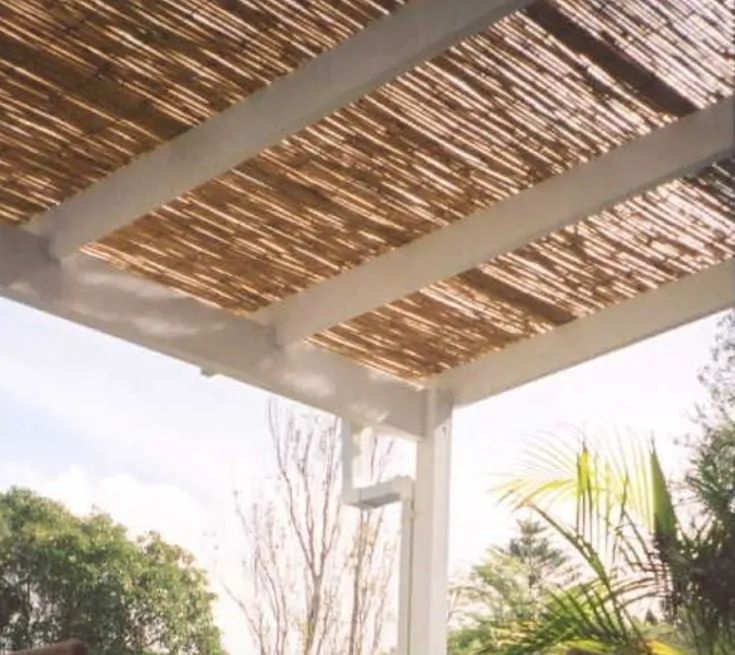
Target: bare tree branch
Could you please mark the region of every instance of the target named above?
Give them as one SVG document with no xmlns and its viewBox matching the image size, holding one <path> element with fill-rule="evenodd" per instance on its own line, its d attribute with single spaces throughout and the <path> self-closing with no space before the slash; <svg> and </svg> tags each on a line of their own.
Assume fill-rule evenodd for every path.
<svg viewBox="0 0 735 655">
<path fill-rule="evenodd" d="M 240 598 L 227 589 L 245 616 L 245 622 L 261 655 L 332 655 L 337 652 L 353 655 L 375 655 L 386 650 L 384 625 L 392 620 L 390 590 L 397 549 L 397 524 L 388 520 L 384 510 L 362 511 L 343 507 L 340 501 L 341 469 L 337 420 L 314 414 L 302 415 L 271 405 L 269 416 L 275 476 L 262 485 L 258 497 L 247 507 L 236 495 L 236 512 L 243 530 L 246 549 L 242 566 L 248 592 Z M 374 446 L 370 459 L 371 476 L 376 481 L 384 476 L 395 459 L 391 446 Z"/>
</svg>

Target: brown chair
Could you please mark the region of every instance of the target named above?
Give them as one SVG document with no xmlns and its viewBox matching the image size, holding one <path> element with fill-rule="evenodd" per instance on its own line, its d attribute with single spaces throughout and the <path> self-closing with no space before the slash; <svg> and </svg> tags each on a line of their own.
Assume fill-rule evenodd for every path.
<svg viewBox="0 0 735 655">
<path fill-rule="evenodd" d="M 21 651 L 16 651 L 10 655 L 90 655 L 87 646 L 83 643 L 77 640 L 71 640 L 59 644 Z"/>
</svg>

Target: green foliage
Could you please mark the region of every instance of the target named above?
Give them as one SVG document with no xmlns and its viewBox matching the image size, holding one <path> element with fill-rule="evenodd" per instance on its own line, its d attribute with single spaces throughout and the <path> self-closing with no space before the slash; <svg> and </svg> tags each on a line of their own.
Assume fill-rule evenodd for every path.
<svg viewBox="0 0 735 655">
<path fill-rule="evenodd" d="M 531 507 L 550 528 L 565 539 L 581 563 L 585 578 L 575 585 L 553 591 L 539 618 L 503 654 L 518 655 L 617 653 L 623 655 L 732 655 L 735 651 L 735 312 L 724 318 L 710 364 L 700 377 L 710 394 L 710 405 L 699 410 L 703 435 L 695 445 L 686 485 L 693 497 L 693 519 L 685 525 L 680 518 L 683 509 L 675 503 L 655 449 L 626 451 L 617 445 L 610 455 L 592 451 L 583 444 L 571 458 L 557 443 L 539 446 L 533 467 L 504 488 L 505 496 L 519 507 Z M 564 500 L 573 501 L 574 519 L 557 511 Z"/>
<path fill-rule="evenodd" d="M 521 630 L 524 623 L 529 620 L 532 613 L 531 600 L 527 585 L 528 571 L 521 561 L 499 548 L 489 549 L 483 562 L 474 567 L 468 579 L 454 588 L 457 605 L 454 614 L 459 627 L 451 632 L 448 651 L 453 655 L 469 655 L 477 652 L 484 647 L 497 651 L 512 641 Z"/>
<path fill-rule="evenodd" d="M 696 446 L 691 469 L 687 477 L 687 485 L 694 498 L 695 518 L 679 539 L 677 547 L 665 551 L 666 560 L 675 582 L 673 601 L 680 617 L 687 627 L 698 653 L 725 655 L 735 652 L 735 420 L 725 420 L 722 424 L 708 426 L 701 440 Z"/>
<path fill-rule="evenodd" d="M 702 435 L 693 447 L 691 465 L 685 483 L 694 498 L 695 519 L 681 536 L 678 548 L 666 552 L 667 560 L 675 583 L 673 601 L 698 653 L 717 654 L 735 654 L 735 312 L 730 312 L 722 320 L 710 364 L 704 369 L 701 379 L 710 393 L 710 405 L 700 409 Z"/>
<path fill-rule="evenodd" d="M 701 371 L 700 380 L 709 393 L 710 399 L 709 405 L 700 409 L 700 417 L 706 428 L 710 427 L 715 429 L 719 426 L 735 421 L 735 311 L 730 311 L 721 320 L 709 364 Z"/>
<path fill-rule="evenodd" d="M 646 453 L 634 448 L 615 447 L 615 454 L 604 454 L 582 445 L 572 462 L 561 452 L 543 448 L 535 472 L 506 485 L 504 497 L 533 509 L 550 528 L 567 542 L 579 561 L 582 580 L 576 584 L 555 590 L 537 622 L 511 647 L 504 651 L 509 655 L 526 655 L 561 652 L 594 653 L 615 653 L 635 655 L 667 655 L 683 652 L 672 630 L 659 624 L 670 608 L 665 599 L 670 587 L 670 572 L 665 565 L 660 549 L 676 547 L 679 528 L 671 497 L 655 449 Z M 559 489 L 573 505 L 566 517 L 560 500 Z"/>
<path fill-rule="evenodd" d="M 561 550 L 553 546 L 549 538 L 547 529 L 540 523 L 533 520 L 527 519 L 518 521 L 519 535 L 511 539 L 508 548 L 508 554 L 522 562 L 526 570 L 527 586 L 534 607 L 539 601 L 541 592 L 553 581 L 557 578 L 568 559 Z"/>
<path fill-rule="evenodd" d="M 684 508 L 675 501 L 655 448 L 624 447 L 622 443 L 612 444 L 608 451 L 590 449 L 585 443 L 570 447 L 562 440 L 538 444 L 525 471 L 502 488 L 503 497 L 519 509 L 532 509 L 547 528 L 564 540 L 575 557 L 580 578 L 574 582 L 545 588 L 537 613 L 522 612 L 532 601 L 527 591 L 518 586 L 516 574 L 497 559 L 510 553 L 496 553 L 486 562 L 496 577 L 486 576 L 486 583 L 497 593 L 496 604 L 475 615 L 472 624 L 452 635 L 453 654 L 554 655 L 733 655 L 735 651 L 735 312 L 724 317 L 711 360 L 700 378 L 710 394 L 710 403 L 699 412 L 702 435 L 694 445 L 686 486 L 692 497 L 689 509 L 693 517 L 687 524 L 681 520 Z M 514 558 L 521 561 L 528 548 L 521 542 L 510 549 Z M 483 579 L 481 566 L 474 570 L 475 578 Z"/>
<path fill-rule="evenodd" d="M 460 625 L 450 634 L 449 649 L 450 655 L 471 655 L 483 649 L 487 652 L 498 653 L 514 642 L 535 619 L 547 596 L 547 591 L 553 582 L 561 579 L 566 568 L 567 558 L 550 541 L 546 530 L 540 523 L 530 520 L 520 520 L 518 535 L 510 540 L 507 548 L 490 548 L 483 562 L 473 568 L 467 580 L 453 588 L 458 607 L 455 611 L 455 622 Z"/>
<path fill-rule="evenodd" d="M 160 653 L 187 655 L 218 655 L 222 652 L 211 612 L 212 595 L 207 591 L 204 574 L 194 566 L 192 557 L 180 548 L 166 544 L 154 533 L 132 542 L 124 528 L 100 513 L 83 519 L 74 516 L 61 505 L 24 490 L 14 489 L 0 496 L 0 651 L 32 647 L 75 637 L 87 642 L 96 655 L 151 655 Z"/>
<path fill-rule="evenodd" d="M 708 518 L 728 523 L 735 511 L 735 420 L 725 422 L 706 430 L 701 440 L 696 444 L 692 460 L 692 465 L 686 479 L 689 489 L 693 492 L 696 502 L 705 511 Z"/>
<path fill-rule="evenodd" d="M 732 460 L 722 463 L 734 454 L 733 429 L 717 431 L 715 439 L 701 443 L 688 481 L 697 496 L 698 521 L 682 526 L 655 448 L 646 453 L 616 448 L 616 455 L 604 456 L 582 444 L 573 465 L 544 448 L 536 471 L 505 486 L 505 497 L 524 507 L 531 507 L 548 527 L 565 540 L 579 560 L 582 582 L 552 591 L 539 619 L 511 646 L 503 651 L 506 655 L 540 655 L 546 653 L 612 653 L 630 655 L 672 655 L 685 652 L 700 655 L 732 655 L 735 651 L 735 510 L 733 496 Z M 565 515 L 558 490 L 566 490 L 574 508 Z"/>
</svg>

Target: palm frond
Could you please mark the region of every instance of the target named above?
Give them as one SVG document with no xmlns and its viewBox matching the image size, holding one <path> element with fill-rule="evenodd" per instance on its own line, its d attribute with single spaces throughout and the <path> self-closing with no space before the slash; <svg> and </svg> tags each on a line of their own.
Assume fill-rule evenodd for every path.
<svg viewBox="0 0 735 655">
<path fill-rule="evenodd" d="M 541 462 L 530 468 L 530 475 L 520 476 L 505 484 L 500 490 L 503 498 L 517 507 L 529 507 L 576 552 L 590 579 L 574 588 L 556 594 L 538 625 L 523 640 L 507 651 L 507 655 L 520 655 L 551 652 L 554 647 L 564 643 L 571 651 L 593 653 L 625 653 L 646 655 L 677 653 L 676 647 L 668 642 L 645 637 L 650 627 L 641 617 L 667 588 L 667 571 L 659 556 L 653 528 L 658 525 L 658 534 L 671 536 L 677 533 L 677 522 L 670 494 L 655 450 L 638 446 L 617 444 L 612 453 L 581 442 L 573 459 L 563 447 L 556 452 L 546 446 L 537 451 Z"/>
<path fill-rule="evenodd" d="M 637 624 L 625 614 L 619 614 L 619 607 L 635 600 L 635 585 L 626 584 L 610 588 L 593 581 L 553 595 L 539 623 L 525 634 L 523 638 L 505 650 L 504 655 L 535 655 L 554 652 L 572 652 L 592 654 L 669 655 L 683 655 L 683 651 L 654 637 L 647 636 Z"/>
</svg>

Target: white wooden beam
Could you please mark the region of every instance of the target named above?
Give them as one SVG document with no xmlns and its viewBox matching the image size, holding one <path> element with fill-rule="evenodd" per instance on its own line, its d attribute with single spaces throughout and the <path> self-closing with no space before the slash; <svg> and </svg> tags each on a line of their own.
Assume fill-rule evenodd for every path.
<svg viewBox="0 0 735 655">
<path fill-rule="evenodd" d="M 465 405 L 522 385 L 537 379 L 722 310 L 735 306 L 735 258 L 726 262 L 603 310 L 585 318 L 579 319 L 536 337 L 521 341 L 500 351 L 449 371 L 431 379 L 431 385 L 452 396 L 458 405 Z"/>
<path fill-rule="evenodd" d="M 6 260 L 0 257 L 0 295 L 57 316 L 195 365 L 207 373 L 224 375 L 368 425 L 381 426 L 413 436 L 421 434 L 423 423 L 422 392 L 387 375 L 370 370 L 308 343 L 285 349 L 276 346 L 271 330 L 134 276 L 114 269 L 102 261 L 80 254 L 59 263 L 51 260 L 38 244 L 28 244 L 29 235 L 16 228 L 0 227 L 0 252 L 14 252 L 13 265 L 6 268 Z"/>
<path fill-rule="evenodd" d="M 439 280 L 446 279 L 584 218 L 665 181 L 688 174 L 725 156 L 735 148 L 735 130 L 733 124 L 733 99 L 729 98 L 650 134 L 462 220 L 290 297 L 255 314 L 252 319 L 275 327 L 279 343 L 292 343 L 410 294 Z"/>
<path fill-rule="evenodd" d="M 414 488 L 414 519 L 412 545 L 412 571 L 410 585 L 410 606 L 409 639 L 407 651 L 409 655 L 446 655 L 449 588 L 448 584 L 449 508 L 451 464 L 451 427 L 453 407 L 448 398 L 434 390 L 428 390 L 426 396 L 426 415 L 423 435 L 416 448 L 416 470 Z"/>
<path fill-rule="evenodd" d="M 463 38 L 477 32 L 507 14 L 528 4 L 529 0 L 414 0 L 404 7 L 377 21 L 346 41 L 218 115 L 147 154 L 34 220 L 31 229 L 50 238 L 50 252 L 59 259 L 71 254 L 84 244 L 95 241 L 240 164 L 247 159 L 360 97 L 426 59 L 438 54 Z"/>
</svg>

